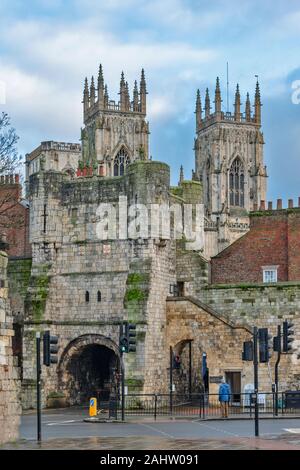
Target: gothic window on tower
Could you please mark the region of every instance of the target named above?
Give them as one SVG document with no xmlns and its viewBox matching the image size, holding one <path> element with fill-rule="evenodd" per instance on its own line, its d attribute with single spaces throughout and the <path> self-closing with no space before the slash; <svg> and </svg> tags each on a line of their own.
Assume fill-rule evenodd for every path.
<svg viewBox="0 0 300 470">
<path fill-rule="evenodd" d="M 120 176 L 124 175 L 126 166 L 130 163 L 130 160 L 127 152 L 124 147 L 122 147 L 116 156 L 114 160 L 114 176 Z"/>
<path fill-rule="evenodd" d="M 245 185 L 244 176 L 244 168 L 241 160 L 238 156 L 233 162 L 230 169 L 229 176 L 229 180 L 230 202 L 230 206 L 244 207 L 244 183 Z"/>
</svg>

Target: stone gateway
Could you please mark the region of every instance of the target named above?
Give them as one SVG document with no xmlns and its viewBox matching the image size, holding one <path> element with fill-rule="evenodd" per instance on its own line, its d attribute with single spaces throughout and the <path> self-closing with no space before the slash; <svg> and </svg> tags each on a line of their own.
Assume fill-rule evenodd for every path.
<svg viewBox="0 0 300 470">
<path fill-rule="evenodd" d="M 27 187 L 30 210 L 30 238 L 32 257 L 20 256 L 9 258 L 9 279 L 15 331 L 20 332 L 18 353 L 22 368 L 22 402 L 24 408 L 35 407 L 35 335 L 37 331 L 49 330 L 59 337 L 59 363 L 43 371 L 43 403 L 46 407 L 54 396 L 59 396 L 66 405 L 87 404 L 91 395 L 106 401 L 118 390 L 120 377 L 119 326 L 124 320 L 136 324 L 137 338 L 136 353 L 125 354 L 126 382 L 129 392 L 152 393 L 169 393 L 170 346 L 181 364 L 174 372 L 174 384 L 178 393 L 196 392 L 203 389 L 203 358 L 205 353 L 210 377 L 207 381 L 210 393 L 217 393 L 220 376 L 232 383 L 236 397 L 252 380 L 252 367 L 241 359 L 243 341 L 251 339 L 252 326 L 268 326 L 275 336 L 277 324 L 286 318 L 294 318 L 296 332 L 300 332 L 299 315 L 300 311 L 299 279 L 293 278 L 293 284 L 254 282 L 248 286 L 236 282 L 228 285 L 212 284 L 211 280 L 222 278 L 210 267 L 218 265 L 218 258 L 211 264 L 211 257 L 222 253 L 222 272 L 229 272 L 226 262 L 226 247 L 231 255 L 236 243 L 252 230 L 250 220 L 251 213 L 263 214 L 267 175 L 263 159 L 263 136 L 261 130 L 261 107 L 259 83 L 255 91 L 255 114 L 251 114 L 249 94 L 244 114 L 240 108 L 240 93 L 237 87 L 234 114 L 221 111 L 221 93 L 218 79 L 215 92 L 215 110 L 211 114 L 208 90 L 205 99 L 205 116 L 202 116 L 201 95 L 197 93 L 196 112 L 195 170 L 191 180 L 185 180 L 182 168 L 178 187 L 171 186 L 169 165 L 149 158 L 149 124 L 146 120 L 147 88 L 143 70 L 139 85 L 135 81 L 132 100 L 123 72 L 121 78 L 119 103 L 109 99 L 101 65 L 97 83 L 85 81 L 83 98 L 84 126 L 81 131 L 81 145 L 45 142 L 27 156 Z M 145 206 L 205 205 L 201 223 L 204 233 L 203 245 L 191 248 L 185 236 L 178 238 L 162 234 L 143 236 L 143 223 L 135 221 L 136 236 L 113 237 L 108 230 L 106 238 L 100 238 L 96 228 L 100 220 L 99 205 L 104 204 L 117 214 L 116 225 L 122 224 L 118 207 L 120 199 L 126 200 L 128 214 L 133 207 L 136 214 Z M 300 366 L 297 354 L 283 356 L 281 366 L 286 373 L 282 387 L 299 387 Z M 271 391 L 272 378 L 266 365 L 260 365 L 260 384 L 265 391 Z M 272 264 L 265 255 L 264 265 Z"/>
</svg>

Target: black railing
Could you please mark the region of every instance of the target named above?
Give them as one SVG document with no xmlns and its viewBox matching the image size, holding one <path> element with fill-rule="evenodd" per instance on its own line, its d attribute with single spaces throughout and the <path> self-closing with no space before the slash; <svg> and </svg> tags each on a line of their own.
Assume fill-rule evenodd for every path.
<svg viewBox="0 0 300 470">
<path fill-rule="evenodd" d="M 197 419 L 222 418 L 224 411 L 220 402 L 218 394 L 201 394 L 181 395 L 173 392 L 172 395 L 168 394 L 127 394 L 125 397 L 125 416 L 151 416 L 155 419 L 160 416 L 191 417 Z M 255 393 L 232 394 L 228 403 L 228 417 L 254 418 Z M 298 392 L 282 392 L 278 393 L 278 415 L 300 415 L 300 391 Z M 259 414 L 267 416 L 275 416 L 276 394 L 259 392 L 258 396 Z M 121 401 L 117 400 L 116 405 L 119 417 L 121 410 Z"/>
</svg>

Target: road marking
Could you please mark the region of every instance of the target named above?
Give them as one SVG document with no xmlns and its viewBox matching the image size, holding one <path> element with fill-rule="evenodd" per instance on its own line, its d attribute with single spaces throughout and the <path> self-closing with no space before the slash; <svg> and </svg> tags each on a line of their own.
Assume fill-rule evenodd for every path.
<svg viewBox="0 0 300 470">
<path fill-rule="evenodd" d="M 222 433 L 231 435 L 235 437 L 241 437 L 241 435 L 233 433 L 217 427 L 209 425 L 206 424 L 198 421 L 193 421 L 193 422 L 198 424 L 203 427 L 206 427 L 215 431 L 220 432 Z"/>
<path fill-rule="evenodd" d="M 45 424 L 49 426 L 58 425 L 62 425 L 66 424 L 82 422 L 81 420 L 68 420 L 66 421 L 53 422 L 43 423 L 44 424 Z"/>
<path fill-rule="evenodd" d="M 141 426 L 148 428 L 157 432 L 161 434 L 170 438 L 176 439 L 175 438 L 175 436 L 173 436 L 152 426 L 146 424 L 138 423 L 140 427 Z"/>
<path fill-rule="evenodd" d="M 288 432 L 296 434 L 300 434 L 300 428 L 284 428 L 283 430 Z"/>
</svg>

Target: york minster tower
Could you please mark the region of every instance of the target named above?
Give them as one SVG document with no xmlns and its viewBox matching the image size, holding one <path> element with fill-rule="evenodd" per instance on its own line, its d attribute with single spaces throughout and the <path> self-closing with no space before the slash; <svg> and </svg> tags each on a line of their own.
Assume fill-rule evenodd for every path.
<svg viewBox="0 0 300 470">
<path fill-rule="evenodd" d="M 261 129 L 261 103 L 259 83 L 256 84 L 254 104 L 254 112 L 252 114 L 249 93 L 247 93 L 244 112 L 240 111 L 242 106 L 239 85 L 236 89 L 234 107 L 234 113 L 223 111 L 219 78 L 217 77 L 214 104 L 214 112 L 211 112 L 211 103 L 208 88 L 205 95 L 204 109 L 202 109 L 200 91 L 197 92 L 196 109 L 195 170 L 195 178 L 202 182 L 206 221 L 206 234 L 205 255 L 209 257 L 215 255 L 242 235 L 248 230 L 248 213 L 260 207 L 261 203 L 266 200 L 266 183 L 267 173 L 264 165 L 263 152 L 264 139 Z"/>
<path fill-rule="evenodd" d="M 129 88 L 122 71 L 120 83 L 120 98 L 117 103 L 109 98 L 107 87 L 104 83 L 103 70 L 100 64 L 96 90 L 93 76 L 89 85 L 86 77 L 83 96 L 84 127 L 81 131 L 82 155 L 81 166 L 90 168 L 94 174 L 107 177 L 116 176 L 122 176 L 125 172 L 125 166 L 136 160 L 148 160 L 148 142 L 149 126 L 146 120 L 146 98 L 147 92 L 144 71 L 142 69 L 139 87 L 136 80 L 134 84 L 132 101 L 130 97 Z"/>
</svg>

